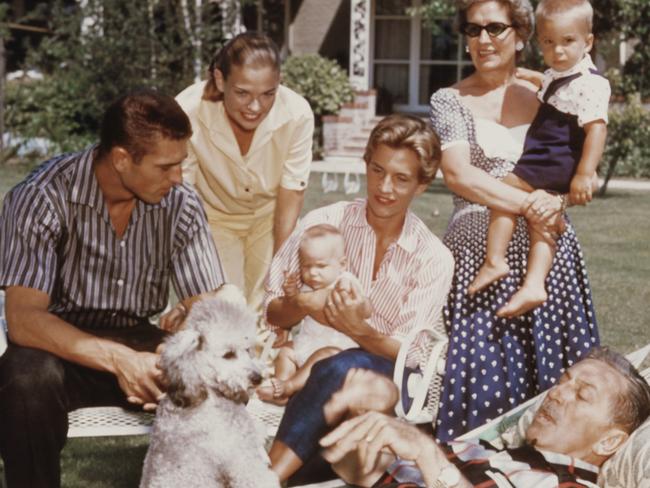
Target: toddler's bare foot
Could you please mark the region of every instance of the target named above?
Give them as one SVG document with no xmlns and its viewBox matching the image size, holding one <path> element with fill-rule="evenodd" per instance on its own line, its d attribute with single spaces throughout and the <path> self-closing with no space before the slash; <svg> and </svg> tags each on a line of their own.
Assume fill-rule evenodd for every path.
<svg viewBox="0 0 650 488">
<path fill-rule="evenodd" d="M 509 318 L 521 315 L 531 310 L 544 303 L 548 297 L 544 288 L 540 288 L 529 286 L 528 287 L 524 286 L 512 296 L 509 302 L 503 307 L 497 311 L 497 316 L 504 318 Z"/>
<path fill-rule="evenodd" d="M 479 270 L 475 278 L 468 288 L 468 294 L 472 295 L 482 290 L 494 282 L 506 276 L 509 271 L 509 267 L 507 263 L 503 261 L 492 264 L 486 261 Z"/>
<path fill-rule="evenodd" d="M 261 401 L 278 405 L 284 405 L 288 402 L 290 395 L 285 387 L 286 386 L 286 382 L 277 378 L 270 378 L 269 382 L 270 384 L 261 385 L 256 388 L 256 393 Z"/>
</svg>

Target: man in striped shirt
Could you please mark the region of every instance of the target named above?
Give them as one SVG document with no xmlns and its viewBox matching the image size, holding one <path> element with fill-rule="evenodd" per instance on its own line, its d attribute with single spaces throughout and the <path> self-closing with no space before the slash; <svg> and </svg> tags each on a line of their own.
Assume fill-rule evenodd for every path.
<svg viewBox="0 0 650 488">
<path fill-rule="evenodd" d="M 195 299 L 220 287 L 224 277 L 199 199 L 191 187 L 182 184 L 181 163 L 187 155 L 186 143 L 192 132 L 187 116 L 172 98 L 146 91 L 126 96 L 113 103 L 104 114 L 99 145 L 78 153 L 59 156 L 43 164 L 6 196 L 0 218 L 0 287 L 6 290 L 6 314 L 10 343 L 0 363 L 0 445 L 8 487 L 60 486 L 60 452 L 66 440 L 68 411 L 82 406 L 137 404 L 153 407 L 163 390 L 155 350 L 164 333 L 150 325 L 149 318 L 162 311 L 168 300 L 170 279 L 180 300 L 175 310 L 161 321 L 164 328 L 175 329 Z"/>
<path fill-rule="evenodd" d="M 362 348 L 344 351 L 315 365 L 305 386 L 289 402 L 270 453 L 273 468 L 283 481 L 317 453 L 319 440 L 327 427 L 323 414 L 323 406 L 341 385 L 348 370 L 362 367 L 391 376 L 401 341 L 414 327 L 441 325 L 441 313 L 451 282 L 454 267 L 451 253 L 409 209 L 412 200 L 424 191 L 435 175 L 440 157 L 440 148 L 436 135 L 422 119 L 394 114 L 382 120 L 371 133 L 364 157 L 367 165 L 367 199 L 338 203 L 312 211 L 300 223 L 273 259 L 268 277 L 265 305 L 267 319 L 272 329 L 290 329 L 308 315 L 331 326 L 354 340 Z M 284 281 L 299 271 L 298 250 L 301 236 L 305 229 L 323 222 L 337 227 L 344 237 L 349 269 L 360 281 L 362 290 L 341 279 L 333 290 L 325 289 L 286 297 L 283 292 Z M 364 305 L 366 296 L 372 304 L 372 316 L 367 320 Z"/>
<path fill-rule="evenodd" d="M 433 487 L 440 488 L 499 487 L 533 488 L 542 487 L 580 487 L 595 488 L 599 467 L 623 445 L 631 433 L 650 416 L 650 387 L 629 362 L 622 356 L 605 348 L 594 348 L 584 359 L 567 370 L 555 386 L 550 389 L 525 431 L 524 445 L 499 448 L 483 440 L 474 439 L 438 444 L 430 435 L 400 420 L 375 412 L 368 413 L 345 422 L 321 440 L 327 461 L 338 463 L 350 453 L 359 464 L 343 464 L 344 470 L 339 473 L 349 482 L 363 486 L 388 487 Z M 367 372 L 363 379 L 367 382 L 374 373 Z M 393 455 L 380 458 L 380 452 L 389 452 Z"/>
</svg>

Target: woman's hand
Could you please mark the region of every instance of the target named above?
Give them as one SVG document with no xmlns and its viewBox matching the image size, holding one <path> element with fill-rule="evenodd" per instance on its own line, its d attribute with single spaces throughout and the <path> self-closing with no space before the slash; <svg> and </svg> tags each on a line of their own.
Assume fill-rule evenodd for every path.
<svg viewBox="0 0 650 488">
<path fill-rule="evenodd" d="M 531 83 L 537 87 L 538 89 L 542 87 L 543 79 L 544 75 L 541 72 L 525 68 L 518 67 L 515 72 L 515 76 L 520 79 L 522 79 Z"/>
<path fill-rule="evenodd" d="M 522 213 L 530 225 L 532 231 L 538 233 L 546 241 L 550 244 L 554 245 L 557 238 L 560 234 L 564 232 L 566 226 L 563 215 L 564 207 L 563 200 L 561 196 L 551 194 L 543 190 L 534 190 L 526 199 L 522 208 Z"/>
</svg>

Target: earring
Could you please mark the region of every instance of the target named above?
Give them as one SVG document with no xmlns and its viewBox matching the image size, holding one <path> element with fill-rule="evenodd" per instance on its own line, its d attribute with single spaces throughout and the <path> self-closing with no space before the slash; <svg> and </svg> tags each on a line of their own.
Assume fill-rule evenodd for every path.
<svg viewBox="0 0 650 488">
<path fill-rule="evenodd" d="M 468 53 L 469 53 L 469 46 L 467 45 L 465 45 L 465 52 Z"/>
<path fill-rule="evenodd" d="M 518 40 L 515 46 L 516 51 L 522 51 L 524 48 L 525 47 L 523 42 Z"/>
</svg>

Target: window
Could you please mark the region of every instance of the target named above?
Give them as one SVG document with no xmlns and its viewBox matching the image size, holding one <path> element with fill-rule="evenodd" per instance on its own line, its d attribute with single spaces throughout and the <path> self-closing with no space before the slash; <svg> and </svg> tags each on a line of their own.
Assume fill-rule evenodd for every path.
<svg viewBox="0 0 650 488">
<path fill-rule="evenodd" d="M 432 92 L 441 87 L 448 86 L 461 79 L 472 71 L 472 66 L 468 56 L 464 51 L 463 37 L 453 32 L 452 20 L 441 20 L 435 35 L 429 27 L 423 26 L 419 16 L 413 16 L 408 13 L 408 7 L 419 7 L 421 0 L 375 0 L 374 10 L 372 85 L 378 92 L 378 111 L 384 113 L 392 111 L 417 112 L 428 112 L 428 101 Z"/>
</svg>

